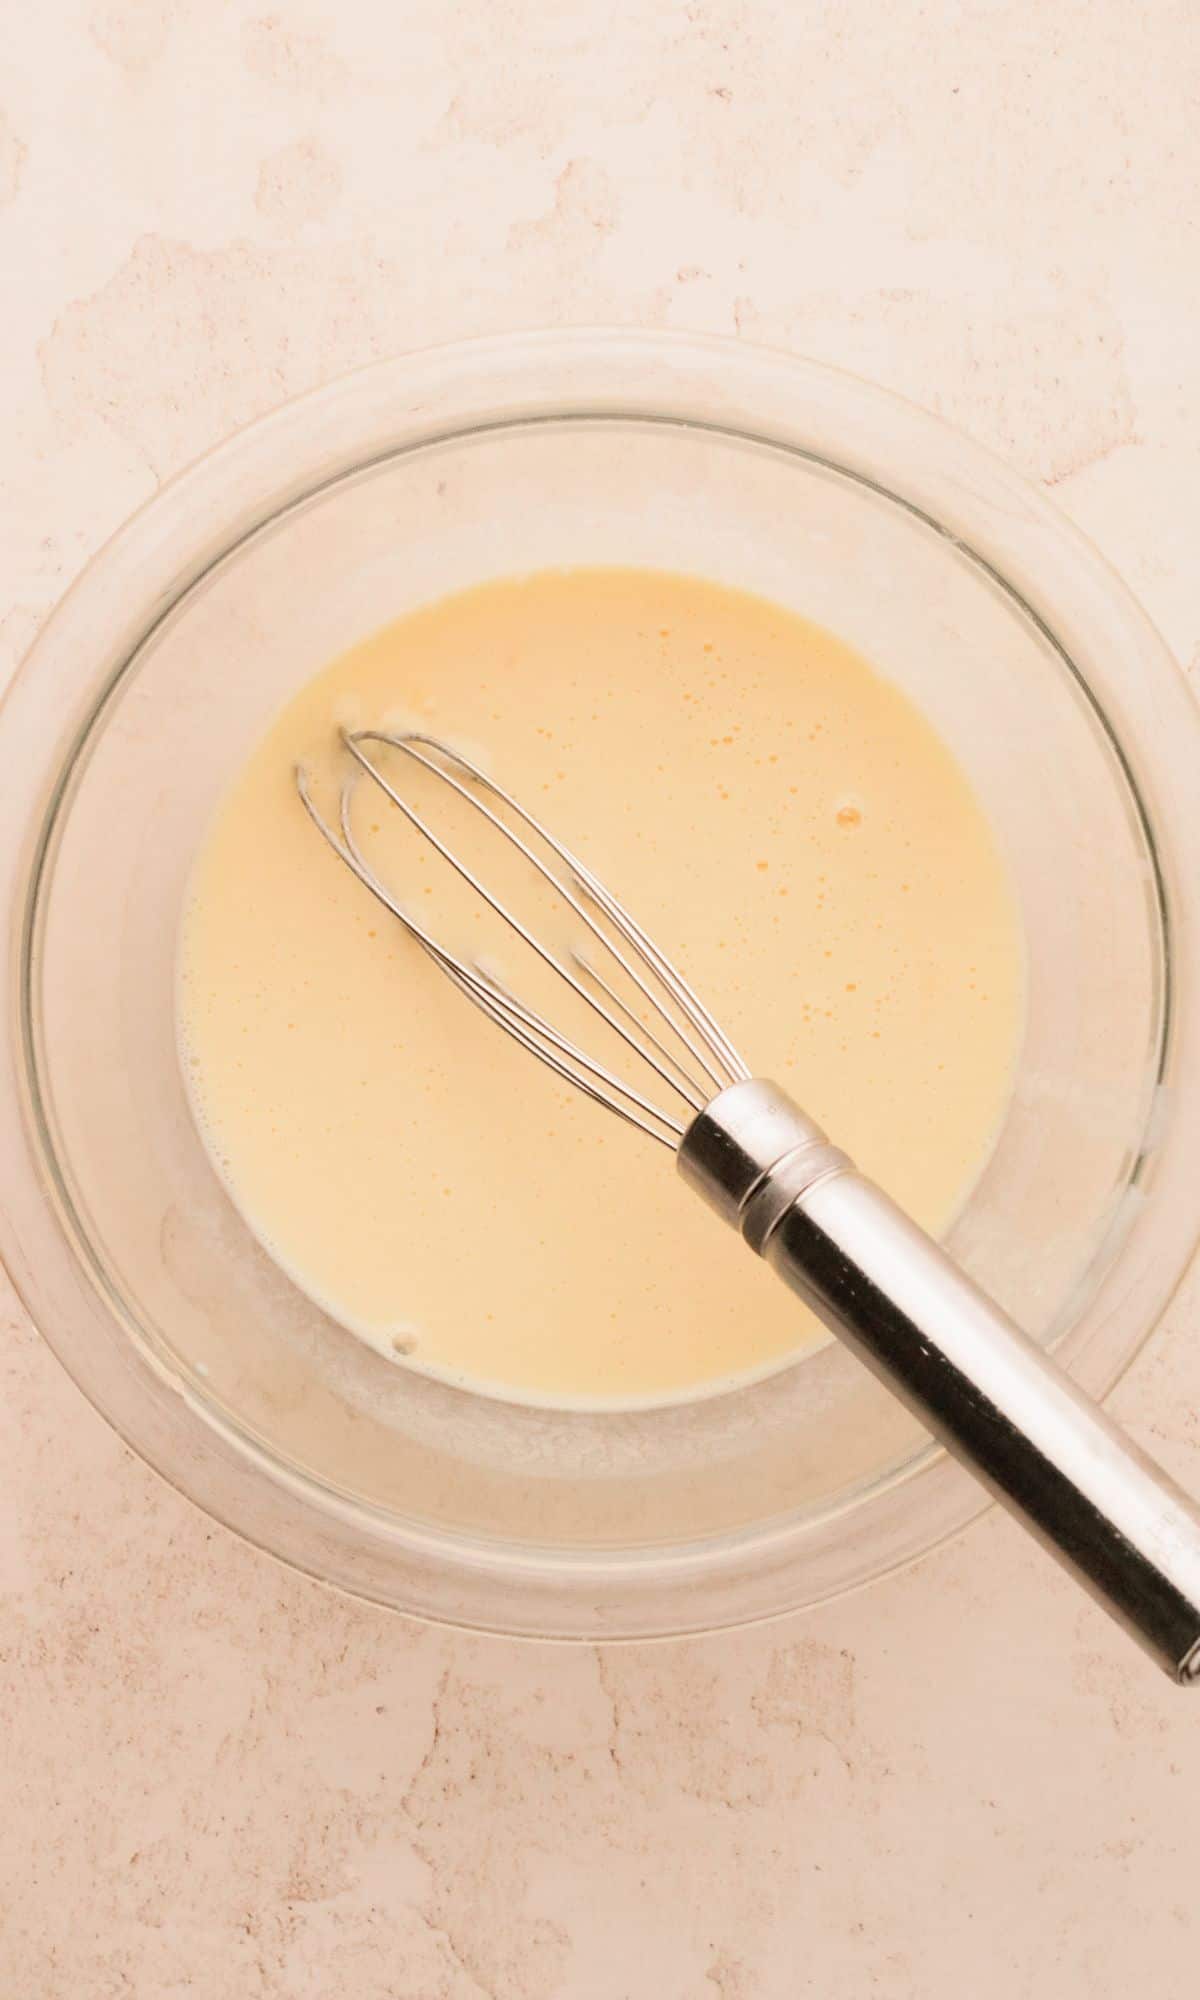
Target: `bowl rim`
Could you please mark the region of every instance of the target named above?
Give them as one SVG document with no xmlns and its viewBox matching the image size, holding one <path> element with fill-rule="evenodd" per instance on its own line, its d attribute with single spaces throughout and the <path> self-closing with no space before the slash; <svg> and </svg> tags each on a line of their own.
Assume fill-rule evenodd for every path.
<svg viewBox="0 0 1200 2000">
<path fill-rule="evenodd" d="M 1092 698 L 1148 812 L 1172 943 L 1166 1032 L 1169 1076 L 1149 1191 L 1063 1359 L 1094 1394 L 1106 1393 L 1138 1352 L 1184 1276 L 1200 1236 L 1200 1205 L 1187 1159 L 1187 1131 L 1200 1115 L 1200 789 L 1200 710 L 1166 645 L 1109 563 L 1042 495 L 984 449 L 918 407 L 840 370 L 724 336 L 578 327 L 461 341 L 369 364 L 242 427 L 173 478 L 96 552 L 47 621 L 0 705 L 0 881 L 10 928 L 10 994 L 0 1034 L 3 1152 L 0 1252 L 27 1312 L 85 1395 L 141 1458 L 219 1521 L 294 1566 L 367 1598 L 447 1623 L 537 1637 L 644 1637 L 745 1623 L 823 1600 L 897 1568 L 958 1531 L 987 1507 L 986 1495 L 933 1446 L 815 1521 L 803 1518 L 676 1548 L 587 1553 L 496 1547 L 392 1519 L 384 1537 L 360 1508 L 232 1432 L 198 1391 L 128 1339 L 83 1269 L 41 1155 L 30 1091 L 30 1027 L 20 995 L 34 899 L 50 827 L 77 744 L 136 650 L 214 564 L 293 505 L 378 461 L 480 428 L 583 417 L 676 421 L 728 431 L 827 462 L 905 506 L 959 545 L 1029 611 Z M 842 1533 L 851 1514 L 869 1547 L 850 1549 Z"/>
</svg>

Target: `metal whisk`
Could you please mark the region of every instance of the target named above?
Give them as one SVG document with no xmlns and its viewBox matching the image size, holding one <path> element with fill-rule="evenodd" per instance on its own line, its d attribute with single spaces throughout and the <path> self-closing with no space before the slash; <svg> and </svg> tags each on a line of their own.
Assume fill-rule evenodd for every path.
<svg viewBox="0 0 1200 2000">
<path fill-rule="evenodd" d="M 461 752 L 432 736 L 411 731 L 343 731 L 347 767 L 332 821 L 320 811 L 303 768 L 295 774 L 300 800 L 330 847 L 476 1007 L 561 1078 L 674 1153 L 682 1176 L 1046 1546 L 1180 1683 L 1200 1681 L 1200 1510 L 1067 1375 L 776 1087 L 753 1074 L 685 980 L 603 883 L 530 812 Z M 501 977 L 430 930 L 372 865 L 355 830 L 353 805 L 364 780 L 382 794 L 482 905 L 569 991 L 568 1009 L 600 1031 L 602 1051 L 517 995 Z M 514 857 L 577 930 L 579 941 L 557 949 L 430 820 L 402 779 L 447 799 L 509 859 Z"/>
</svg>

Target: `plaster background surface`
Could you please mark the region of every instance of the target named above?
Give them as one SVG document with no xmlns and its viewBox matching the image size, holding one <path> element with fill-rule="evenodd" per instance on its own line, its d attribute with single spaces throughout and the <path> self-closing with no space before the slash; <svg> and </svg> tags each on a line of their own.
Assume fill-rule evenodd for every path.
<svg viewBox="0 0 1200 2000">
<path fill-rule="evenodd" d="M 412 0 L 388 9 L 367 0 L 8 0 L 0 44 L 0 675 L 8 676 L 60 593 L 96 547 L 161 481 L 243 421 L 361 361 L 435 340 L 526 325 L 609 322 L 725 331 L 798 349 L 870 375 L 952 418 L 1045 484 L 1123 571 L 1192 673 L 1200 674 L 1198 300 L 1200 292 L 1200 14 L 1193 0 L 655 0 Z M 20 2000 L 749 2000 L 1018 2000 L 1184 2000 L 1196 1981 L 1200 1711 L 1173 1690 L 999 1517 L 869 1593 L 770 1628 L 665 1647 L 556 1651 L 419 1629 L 290 1575 L 210 1524 L 131 1458 L 86 1406 L 7 1294 L 0 1351 L 3 1772 L 0 1778 L 0 1992 Z M 1121 1417 L 1192 1489 L 1200 1488 L 1200 1287 L 1193 1279 L 1115 1399 Z"/>
</svg>

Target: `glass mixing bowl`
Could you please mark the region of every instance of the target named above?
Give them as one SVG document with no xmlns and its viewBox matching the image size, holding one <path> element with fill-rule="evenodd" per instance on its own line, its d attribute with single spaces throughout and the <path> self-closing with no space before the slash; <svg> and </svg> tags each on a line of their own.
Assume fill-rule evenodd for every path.
<svg viewBox="0 0 1200 2000">
<path fill-rule="evenodd" d="M 1029 1018 L 1010 1111 L 989 1166 L 952 1228 L 951 1249 L 1095 1394 L 1107 1391 L 1160 1313 L 1192 1252 L 1200 1203 L 1187 1148 L 1200 1123 L 1197 888 L 1200 878 L 1200 720 L 1163 645 L 1113 573 L 1044 501 L 985 454 L 918 411 L 839 373 L 734 343 L 660 335 L 569 333 L 466 344 L 370 368 L 247 428 L 166 489 L 99 554 L 43 632 L 0 718 L 0 843 L 13 928 L 0 1241 L 32 1316 L 83 1390 L 138 1452 L 215 1516 L 303 1570 L 422 1616 L 516 1633 L 589 1637 L 667 1633 L 754 1619 L 818 1600 L 906 1560 L 969 1520 L 983 1495 L 836 1343 L 757 1386 L 676 1409 L 603 1415 L 523 1408 L 475 1397 L 389 1364 L 322 1316 L 269 1261 L 231 1208 L 190 1123 L 175 1055 L 172 966 L 181 894 L 197 842 L 227 780 L 285 696 L 334 654 L 415 603 L 487 577 L 555 565 L 621 563 L 693 571 L 776 598 L 839 632 L 910 693 L 953 747 L 990 812 L 1020 896 L 1029 953 Z"/>
</svg>

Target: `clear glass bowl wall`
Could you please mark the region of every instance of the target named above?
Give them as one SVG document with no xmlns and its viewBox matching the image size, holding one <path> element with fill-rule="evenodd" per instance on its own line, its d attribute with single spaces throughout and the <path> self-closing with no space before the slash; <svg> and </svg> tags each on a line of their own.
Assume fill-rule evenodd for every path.
<svg viewBox="0 0 1200 2000">
<path fill-rule="evenodd" d="M 5 1249 L 41 1324 L 90 1395 L 160 1470 L 241 1531 L 317 1574 L 417 1613 L 506 1630 L 581 1636 L 687 1629 L 769 1614 L 863 1580 L 959 1526 L 980 1498 L 883 1389 L 835 1344 L 755 1388 L 673 1411 L 588 1416 L 492 1404 L 387 1364 L 317 1312 L 260 1251 L 215 1180 L 184 1103 L 173 1034 L 173 955 L 184 879 L 221 790 L 279 705 L 334 654 L 407 608 L 483 578 L 576 563 L 624 563 L 690 571 L 774 597 L 847 638 L 913 696 L 953 748 L 990 812 L 1019 892 L 1029 957 L 1028 1019 L 1011 1108 L 992 1160 L 952 1230 L 952 1250 L 1038 1337 L 1054 1341 L 1092 1388 L 1105 1388 L 1158 1312 L 1192 1242 L 1175 1122 L 1195 1083 L 1190 965 L 1181 949 L 1180 856 L 1197 845 L 1176 742 L 1165 757 L 1138 708 L 1149 680 L 1195 748 L 1195 718 L 1152 632 L 1090 550 L 983 454 L 875 391 L 793 362 L 726 354 L 719 344 L 594 337 L 460 350 L 367 373 L 244 434 L 169 491 L 100 560 L 44 638 L 41 707 L 26 671 L 0 733 L 6 769 L 22 757 L 12 888 L 21 933 L 9 1056 L 22 1117 Z M 1062 537 L 1054 605 L 1038 586 L 1047 535 Z"/>
</svg>

